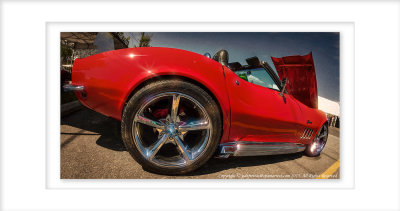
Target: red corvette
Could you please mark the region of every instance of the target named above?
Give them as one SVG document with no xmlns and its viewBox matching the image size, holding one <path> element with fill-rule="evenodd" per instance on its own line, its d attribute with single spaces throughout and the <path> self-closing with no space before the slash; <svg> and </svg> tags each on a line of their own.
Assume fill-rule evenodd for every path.
<svg viewBox="0 0 400 211">
<path fill-rule="evenodd" d="M 74 91 L 81 103 L 91 109 L 110 117 L 120 120 L 122 137 L 127 149 L 136 161 L 149 171 L 165 174 L 182 174 L 192 171 L 201 166 L 214 155 L 221 157 L 284 154 L 304 151 L 307 156 L 318 156 L 326 144 L 328 132 L 326 115 L 316 107 L 318 98 L 315 71 L 312 55 L 272 58 L 278 76 L 266 62 L 260 62 L 257 57 L 248 58 L 246 66 L 236 62 L 228 63 L 228 52 L 224 50 L 218 51 L 212 59 L 210 54 L 202 55 L 184 50 L 156 47 L 147 48 L 131 48 L 100 53 L 83 59 L 76 59 L 73 66 L 71 84 L 65 85 L 63 89 Z"/>
</svg>

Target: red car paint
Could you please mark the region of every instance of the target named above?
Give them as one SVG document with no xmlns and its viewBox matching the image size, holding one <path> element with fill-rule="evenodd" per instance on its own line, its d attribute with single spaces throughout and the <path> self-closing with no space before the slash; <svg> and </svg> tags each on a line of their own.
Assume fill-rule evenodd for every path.
<svg viewBox="0 0 400 211">
<path fill-rule="evenodd" d="M 278 91 L 262 87 L 243 80 L 228 68 L 211 59 L 199 54 L 178 49 L 155 47 L 146 48 L 129 48 L 101 53 L 82 59 L 75 59 L 72 74 L 72 85 L 83 85 L 85 89 L 84 93 L 75 92 L 82 104 L 104 115 L 120 120 L 125 103 L 134 91 L 148 80 L 159 79 L 165 76 L 174 77 L 180 77 L 186 80 L 194 81 L 209 91 L 215 98 L 220 106 L 223 118 L 223 131 L 221 142 L 236 141 L 294 142 L 308 144 L 312 139 L 304 140 L 300 138 L 305 128 L 314 129 L 313 138 L 326 119 L 324 113 L 316 109 L 311 108 L 298 101 L 289 94 L 279 95 Z"/>
<path fill-rule="evenodd" d="M 302 56 L 297 55 L 295 56 L 288 56 L 280 58 L 271 57 L 280 78 L 280 79 L 287 78 L 288 82 L 286 89 L 291 95 L 301 102 L 310 107 L 314 108 L 318 108 L 318 96 L 316 78 L 315 69 L 312 54 L 311 52 L 310 54 Z"/>
</svg>

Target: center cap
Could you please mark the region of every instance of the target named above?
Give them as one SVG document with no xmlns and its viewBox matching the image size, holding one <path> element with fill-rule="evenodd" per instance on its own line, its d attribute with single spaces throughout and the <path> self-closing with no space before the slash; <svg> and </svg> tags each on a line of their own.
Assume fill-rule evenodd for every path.
<svg viewBox="0 0 400 211">
<path fill-rule="evenodd" d="M 176 132 L 175 125 L 173 124 L 169 124 L 168 126 L 167 124 L 166 131 L 169 135 L 174 135 Z"/>
</svg>

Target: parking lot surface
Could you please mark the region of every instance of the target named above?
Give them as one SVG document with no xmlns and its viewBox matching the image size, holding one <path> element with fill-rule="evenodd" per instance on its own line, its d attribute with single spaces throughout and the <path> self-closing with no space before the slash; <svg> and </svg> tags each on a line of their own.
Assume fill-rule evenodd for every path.
<svg viewBox="0 0 400 211">
<path fill-rule="evenodd" d="M 199 179 L 312 179 L 317 178 L 340 179 L 339 161 L 340 157 L 340 134 L 338 129 L 330 127 L 328 140 L 325 148 L 319 157 L 308 157 L 301 153 L 282 155 L 261 156 L 253 157 L 231 157 L 226 159 L 216 158 L 210 159 L 204 166 L 193 172 L 187 175 L 181 176 L 168 176 L 155 174 L 145 171 L 130 155 L 125 149 L 120 133 L 120 122 L 102 115 L 86 108 L 82 109 L 61 119 L 61 179 L 68 179 L 184 179 L 188 178 Z"/>
</svg>

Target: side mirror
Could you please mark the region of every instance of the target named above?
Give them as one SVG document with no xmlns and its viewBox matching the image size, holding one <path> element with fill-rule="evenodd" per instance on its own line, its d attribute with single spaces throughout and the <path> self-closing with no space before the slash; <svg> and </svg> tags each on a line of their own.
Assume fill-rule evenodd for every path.
<svg viewBox="0 0 400 211">
<path fill-rule="evenodd" d="M 203 55 L 209 58 L 211 58 L 211 54 L 207 52 Z"/>
<path fill-rule="evenodd" d="M 282 97 L 285 92 L 287 83 L 287 78 L 283 78 L 281 84 L 282 84 L 282 88 L 280 94 Z"/>
</svg>

